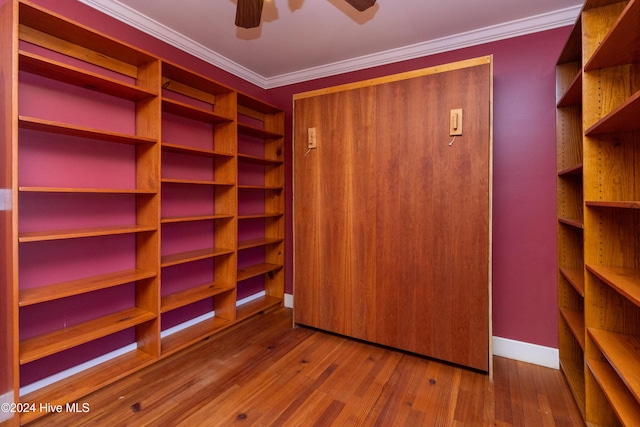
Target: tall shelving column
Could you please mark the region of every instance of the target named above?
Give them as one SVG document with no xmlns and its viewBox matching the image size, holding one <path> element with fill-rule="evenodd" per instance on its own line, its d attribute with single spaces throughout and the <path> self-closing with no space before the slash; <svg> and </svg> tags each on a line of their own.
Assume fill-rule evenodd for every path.
<svg viewBox="0 0 640 427">
<path fill-rule="evenodd" d="M 17 73 L 18 65 L 14 54 L 18 46 L 17 33 L 14 27 L 15 7 L 13 3 L 5 3 L 0 9 L 0 38 L 2 45 L 0 52 L 0 404 L 9 404 L 19 401 L 19 378 L 17 374 L 19 367 L 15 346 L 17 342 L 18 329 L 16 307 L 17 291 L 13 285 L 18 276 L 18 249 L 16 229 L 18 211 L 14 196 L 17 192 L 17 166 L 13 158 L 17 153 L 17 147 L 14 141 L 17 137 L 16 111 L 17 89 L 14 77 Z M 17 421 L 13 414 L 0 412 L 0 423 L 5 422 Z"/>
<path fill-rule="evenodd" d="M 163 62 L 162 133 L 162 291 L 161 308 L 163 325 L 162 354 L 166 355 L 179 350 L 233 323 L 235 319 L 237 174 L 236 159 L 236 92 L 205 77 L 168 62 Z M 189 321 L 196 324 L 182 328 Z M 169 334 L 174 329 L 180 331 Z"/>
<path fill-rule="evenodd" d="M 640 272 L 640 127 L 640 1 L 587 0 L 557 68 L 558 89 L 564 96 L 560 97 L 557 110 L 559 251 L 560 358 L 562 366 L 587 423 L 591 425 L 616 426 L 635 426 L 640 418 Z M 574 213 L 583 214 L 583 253 L 570 249 L 579 247 L 581 242 L 567 238 L 566 227 Z M 577 158 L 578 149 L 572 149 L 577 117 L 582 119 L 581 134 L 582 166 L 573 168 L 567 159 Z M 567 52 L 575 52 L 576 34 L 580 34 L 581 56 L 580 68 L 573 84 L 567 84 L 576 68 L 574 59 L 568 61 Z M 580 274 L 573 270 L 583 265 L 584 307 L 569 285 L 580 282 Z M 581 330 L 578 313 L 584 317 Z M 579 210 L 576 201 L 584 200 Z M 580 221 L 575 221 L 575 229 L 579 228 Z M 576 344 L 584 337 L 579 349 Z M 573 110 L 580 103 L 581 110 Z M 582 188 L 573 183 L 581 182 Z M 579 379 L 583 370 L 584 380 Z"/>
<path fill-rule="evenodd" d="M 284 182 L 284 111 L 254 98 L 238 93 L 238 286 L 238 300 L 247 301 L 237 307 L 237 316 L 240 321 L 264 309 L 283 304 L 284 292 L 284 216 L 285 209 Z"/>
<path fill-rule="evenodd" d="M 586 422 L 601 425 L 636 425 L 640 417 L 640 294 L 640 163 L 640 35 L 640 0 L 620 2 L 588 2 L 583 12 L 583 57 L 584 79 L 583 86 L 585 235 L 585 311 L 587 336 L 586 347 Z"/>
<path fill-rule="evenodd" d="M 14 199 L 17 192 L 17 165 L 13 160 L 18 150 L 14 140 L 17 138 L 16 109 L 17 96 L 14 90 L 15 78 L 11 77 L 17 74 L 17 59 L 14 51 L 17 37 L 16 30 L 17 11 L 12 4 L 5 3 L 0 9 L 0 404 L 11 404 L 19 401 L 19 378 L 18 373 L 19 365 L 16 355 L 17 316 L 16 307 L 17 290 L 14 284 L 18 277 L 17 264 L 18 249 L 17 244 L 17 230 L 14 226 L 17 222 L 17 204 Z M 0 423 L 5 422 L 9 424 L 13 419 L 14 426 L 19 422 L 17 415 L 0 412 Z"/>
<path fill-rule="evenodd" d="M 584 228 L 582 178 L 583 171 L 582 140 L 582 75 L 581 22 L 579 18 L 556 65 L 556 90 L 557 108 L 556 112 L 557 170 L 558 261 L 559 348 L 561 368 L 565 374 L 575 399 L 583 415 L 585 411 L 584 359 L 585 342 L 584 313 L 584 277 L 583 232 Z"/>
<path fill-rule="evenodd" d="M 5 89 L 3 117 L 10 132 L 3 135 L 2 146 L 13 154 L 5 165 L 11 173 L 12 228 L 7 258 L 10 262 L 9 303 L 12 342 L 9 361 L 13 401 L 67 404 L 156 360 L 160 354 L 159 323 L 159 159 L 158 124 L 160 116 L 160 59 L 25 2 L 6 2 L 2 10 L 3 39 L 12 57 L 2 64 Z M 122 355 L 56 382 L 49 381 L 47 377 L 121 348 L 129 348 Z M 24 412 L 19 421 L 24 423 L 47 413 L 40 410 Z"/>
</svg>

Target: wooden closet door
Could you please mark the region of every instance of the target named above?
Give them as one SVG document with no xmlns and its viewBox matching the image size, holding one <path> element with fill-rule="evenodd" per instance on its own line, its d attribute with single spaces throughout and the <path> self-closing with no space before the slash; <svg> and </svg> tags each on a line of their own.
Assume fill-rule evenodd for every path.
<svg viewBox="0 0 640 427">
<path fill-rule="evenodd" d="M 295 322 L 398 348 L 482 370 L 489 371 L 490 178 L 491 64 L 484 64 L 352 88 L 342 91 L 295 99 L 294 218 Z M 449 134 L 450 109 L 463 108 L 463 134 L 454 140 Z M 316 126 L 318 148 L 306 153 L 307 129 Z"/>
<path fill-rule="evenodd" d="M 294 200 L 295 206 L 295 276 L 297 285 L 295 290 L 296 322 L 375 342 L 376 276 L 377 245 L 375 232 L 376 188 L 370 180 L 375 179 L 375 150 L 370 145 L 375 139 L 375 88 L 370 87 L 349 91 L 342 91 L 324 96 L 304 99 L 295 103 L 297 149 L 295 156 Z M 306 151 L 308 127 L 315 127 L 318 145 L 316 149 Z"/>
</svg>

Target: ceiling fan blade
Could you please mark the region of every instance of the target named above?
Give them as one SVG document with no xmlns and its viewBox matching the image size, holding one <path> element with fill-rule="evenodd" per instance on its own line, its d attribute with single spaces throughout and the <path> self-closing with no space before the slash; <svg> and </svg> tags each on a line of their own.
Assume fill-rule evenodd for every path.
<svg viewBox="0 0 640 427">
<path fill-rule="evenodd" d="M 347 0 L 345 1 L 356 9 L 361 12 L 373 6 L 376 2 L 376 0 Z"/>
<path fill-rule="evenodd" d="M 237 0 L 237 6 L 235 24 L 236 26 L 246 28 L 254 28 L 259 26 L 260 24 L 264 0 Z"/>
</svg>

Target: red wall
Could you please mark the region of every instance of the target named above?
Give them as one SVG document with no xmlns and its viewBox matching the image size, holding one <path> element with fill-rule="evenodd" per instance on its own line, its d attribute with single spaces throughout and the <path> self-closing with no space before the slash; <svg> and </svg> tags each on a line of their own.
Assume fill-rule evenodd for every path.
<svg viewBox="0 0 640 427">
<path fill-rule="evenodd" d="M 493 331 L 496 336 L 557 348 L 556 248 L 555 241 L 555 99 L 554 64 L 569 33 L 568 27 L 393 64 L 269 90 L 263 90 L 231 74 L 208 64 L 73 0 L 33 0 L 38 4 L 169 60 L 190 68 L 253 96 L 264 97 L 287 111 L 287 142 L 291 143 L 292 95 L 301 92 L 490 54 L 494 55 L 494 126 L 493 295 Z M 289 236 L 287 244 L 288 256 L 286 291 L 292 292 L 292 260 L 291 213 L 287 216 Z M 291 208 L 291 167 L 287 179 L 288 208 Z"/>
</svg>

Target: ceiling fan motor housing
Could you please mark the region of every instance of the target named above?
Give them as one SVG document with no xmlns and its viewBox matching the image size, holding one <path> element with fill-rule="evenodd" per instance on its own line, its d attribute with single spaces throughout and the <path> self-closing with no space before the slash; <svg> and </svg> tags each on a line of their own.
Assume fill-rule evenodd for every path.
<svg viewBox="0 0 640 427">
<path fill-rule="evenodd" d="M 347 0 L 345 1 L 359 11 L 364 11 L 373 6 L 376 2 L 376 0 Z"/>
<path fill-rule="evenodd" d="M 248 28 L 254 28 L 259 26 L 260 24 L 264 0 L 238 0 L 237 3 L 235 25 L 239 27 Z"/>
</svg>

